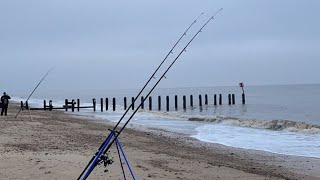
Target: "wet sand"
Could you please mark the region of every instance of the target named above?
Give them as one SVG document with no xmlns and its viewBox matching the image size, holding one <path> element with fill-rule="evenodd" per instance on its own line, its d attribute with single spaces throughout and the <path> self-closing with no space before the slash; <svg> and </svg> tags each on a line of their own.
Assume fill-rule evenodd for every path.
<svg viewBox="0 0 320 180">
<path fill-rule="evenodd" d="M 244 180 L 251 179 L 320 179 L 320 159 L 274 154 L 261 151 L 248 150 L 201 142 L 185 136 L 155 129 L 148 130 L 138 127 L 127 128 L 119 138 L 135 175 L 137 179 L 154 179 L 158 180 L 171 179 L 182 179 L 186 180 L 197 179 L 205 179 L 209 180 L 220 179 L 240 179 Z M 13 118 L 19 108 L 16 103 L 9 106 L 9 115 L 0 117 L 0 179 L 76 179 L 109 132 L 108 128 L 112 128 L 112 124 L 88 118 L 72 116 L 61 111 L 32 111 L 32 119 L 30 119 L 28 111 L 22 111 L 18 118 Z M 116 148 L 112 146 L 110 153 L 114 158 L 114 163 L 108 167 L 108 172 L 104 172 L 105 168 L 101 165 L 94 170 L 89 179 L 123 179 Z M 130 175 L 127 173 L 128 180 Z"/>
</svg>

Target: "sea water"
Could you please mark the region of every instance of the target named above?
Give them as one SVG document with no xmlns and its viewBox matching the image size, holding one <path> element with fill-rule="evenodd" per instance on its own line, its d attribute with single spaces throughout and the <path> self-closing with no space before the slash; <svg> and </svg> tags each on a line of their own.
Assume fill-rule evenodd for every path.
<svg viewBox="0 0 320 180">
<path fill-rule="evenodd" d="M 142 126 L 146 128 L 157 128 L 184 134 L 209 143 L 217 143 L 229 146 L 250 149 L 266 151 L 276 153 L 320 158 L 320 111 L 318 110 L 320 106 L 320 85 L 278 85 L 276 86 L 251 86 L 245 87 L 246 99 L 246 105 L 241 105 L 241 96 L 242 92 L 239 87 L 167 88 L 157 89 L 151 94 L 153 101 L 152 105 L 153 111 L 146 110 L 149 108 L 148 99 L 145 103 L 145 110 L 139 110 L 130 122 L 131 125 L 138 126 Z M 109 111 L 101 112 L 89 110 L 81 110 L 81 115 L 85 116 L 89 116 L 111 122 L 116 122 L 120 119 L 124 112 L 123 98 L 127 97 L 128 107 L 132 99 L 140 90 L 129 89 L 131 90 L 103 91 L 93 91 L 89 97 L 85 92 L 69 92 L 50 94 L 41 91 L 30 99 L 29 103 L 33 106 L 43 107 L 43 100 L 53 100 L 53 106 L 62 106 L 65 98 L 73 99 L 80 98 L 82 105 L 92 105 L 91 98 L 96 98 L 99 105 L 99 98 L 109 97 L 109 104 L 114 96 L 117 100 L 117 107 L 116 111 L 111 111 L 112 107 L 109 107 Z M 213 94 L 223 94 L 223 105 L 213 105 Z M 236 105 L 228 105 L 228 94 L 236 94 Z M 182 109 L 182 96 L 185 95 L 187 100 L 187 110 Z M 165 101 L 167 95 L 170 99 L 170 111 L 166 112 Z M 174 109 L 174 96 L 178 95 L 178 109 Z M 158 96 L 161 96 L 162 109 L 158 112 Z M 19 101 L 23 99 L 21 95 L 14 95 L 14 100 Z M 190 108 L 190 95 L 193 95 L 194 106 Z M 206 93 L 208 96 L 208 105 L 204 105 L 204 97 Z M 202 95 L 203 106 L 199 107 L 199 95 Z M 124 119 L 126 121 L 133 112 L 131 109 L 128 114 Z M 140 101 L 140 96 L 135 105 L 137 107 Z M 101 110 L 98 105 L 97 110 Z"/>
</svg>

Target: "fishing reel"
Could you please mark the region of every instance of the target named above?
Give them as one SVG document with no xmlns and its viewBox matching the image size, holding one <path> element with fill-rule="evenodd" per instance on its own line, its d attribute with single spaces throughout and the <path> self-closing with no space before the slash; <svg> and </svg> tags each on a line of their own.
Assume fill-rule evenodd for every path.
<svg viewBox="0 0 320 180">
<path fill-rule="evenodd" d="M 110 155 L 108 154 L 111 152 L 104 154 L 102 154 L 98 160 L 98 165 L 104 164 L 103 165 L 106 169 L 105 168 L 105 172 L 108 172 L 107 166 L 111 165 L 114 161 L 113 162 L 113 157 Z"/>
</svg>

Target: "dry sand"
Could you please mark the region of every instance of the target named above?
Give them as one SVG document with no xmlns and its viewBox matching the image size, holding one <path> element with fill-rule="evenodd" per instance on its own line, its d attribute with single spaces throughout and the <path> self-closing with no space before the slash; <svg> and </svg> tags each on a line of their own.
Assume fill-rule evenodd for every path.
<svg viewBox="0 0 320 180">
<path fill-rule="evenodd" d="M 188 137 L 159 130 L 145 130 L 136 127 L 126 129 L 120 137 L 122 145 L 137 179 L 154 179 L 158 180 L 171 179 L 205 179 L 209 180 L 220 179 L 253 179 L 320 179 L 320 160 L 316 158 L 309 158 L 274 154 L 260 151 L 247 150 L 215 144 L 204 143 Z M 103 141 L 108 133 L 107 129 L 112 127 L 112 125 L 101 121 L 71 116 L 61 111 L 32 111 L 32 121 L 27 111 L 23 111 L 18 118 L 13 118 L 19 107 L 15 104 L 11 104 L 7 117 L 0 117 L 0 179 L 76 179 L 97 149 Z M 89 179 L 123 179 L 119 161 L 115 148 L 113 147 L 110 152 L 116 161 L 108 168 L 109 172 L 104 172 L 105 168 L 99 165 L 91 175 Z"/>
</svg>

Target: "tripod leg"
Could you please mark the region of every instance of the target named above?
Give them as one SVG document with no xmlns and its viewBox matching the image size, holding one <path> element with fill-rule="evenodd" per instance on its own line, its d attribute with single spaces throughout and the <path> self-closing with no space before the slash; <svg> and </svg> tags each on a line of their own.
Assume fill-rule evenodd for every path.
<svg viewBox="0 0 320 180">
<path fill-rule="evenodd" d="M 121 156 L 119 149 L 118 144 L 116 144 L 117 152 L 119 157 L 120 163 L 124 178 L 124 180 L 126 180 L 126 177 L 123 166 Z"/>
<path fill-rule="evenodd" d="M 131 168 L 129 163 L 126 157 L 121 145 L 118 139 L 116 139 L 116 143 L 118 147 L 119 146 L 120 149 L 123 156 L 125 160 L 129 170 L 133 179 L 136 180 L 136 179 Z"/>
</svg>

